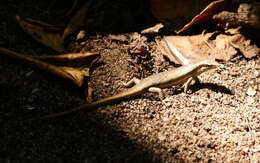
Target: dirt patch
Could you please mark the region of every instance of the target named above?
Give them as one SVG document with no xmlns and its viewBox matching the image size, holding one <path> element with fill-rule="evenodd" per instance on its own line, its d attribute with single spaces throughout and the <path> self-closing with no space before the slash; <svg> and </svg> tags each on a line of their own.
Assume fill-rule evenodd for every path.
<svg viewBox="0 0 260 163">
<path fill-rule="evenodd" d="M 213 162 L 243 161 L 248 162 L 260 159 L 259 149 L 260 130 L 259 125 L 260 91 L 254 96 L 250 96 L 246 93 L 250 85 L 256 85 L 259 91 L 260 75 L 260 62 L 259 57 L 251 60 L 246 60 L 239 55 L 230 62 L 224 64 L 217 69 L 201 75 L 201 84 L 192 85 L 190 94 L 184 94 L 180 88 L 169 88 L 164 90 L 167 99 L 161 102 L 156 94 L 146 93 L 137 97 L 112 105 L 102 107 L 90 113 L 82 112 L 50 120 L 35 122 L 18 126 L 15 122 L 34 117 L 40 117 L 85 103 L 84 87 L 79 88 L 66 81 L 55 78 L 39 71 L 35 71 L 10 59 L 1 56 L 0 63 L 0 103 L 1 144 L 0 157 L 1 161 L 23 162 L 34 161 L 77 162 L 171 162 L 194 161 Z M 97 100 L 126 90 L 120 82 L 126 82 L 134 77 L 143 78 L 151 74 L 162 71 L 174 66 L 162 57 L 161 53 L 156 45 L 154 36 L 148 37 L 148 43 L 150 58 L 141 63 L 138 60 L 138 56 L 133 56 L 128 53 L 128 44 L 117 41 L 111 41 L 106 33 L 88 35 L 84 40 L 76 41 L 76 36 L 71 36 L 67 47 L 73 52 L 84 51 L 99 51 L 102 55 L 101 59 L 93 67 L 88 85 L 94 89 L 93 100 Z M 51 23 L 56 20 L 47 20 L 52 17 L 62 22 L 58 13 L 62 13 L 68 7 L 60 1 L 55 1 L 51 6 L 47 1 L 26 3 L 6 0 L 7 4 L 1 5 L 1 17 L 4 21 L 0 24 L 1 38 L 0 45 L 16 51 L 33 55 L 44 54 L 53 54 L 54 52 L 37 43 L 22 32 L 15 21 L 14 15 L 18 13 L 22 16 L 26 16 L 47 21 Z M 40 12 L 38 17 L 33 17 L 36 11 Z M 113 27 L 105 30 L 106 32 Z M 57 13 L 52 11 L 56 9 Z M 57 8 L 58 4 L 62 4 Z"/>
</svg>

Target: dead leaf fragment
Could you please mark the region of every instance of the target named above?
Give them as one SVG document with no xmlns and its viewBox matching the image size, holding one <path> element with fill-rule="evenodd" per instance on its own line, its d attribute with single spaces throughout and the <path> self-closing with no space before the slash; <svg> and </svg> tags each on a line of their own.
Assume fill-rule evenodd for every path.
<svg viewBox="0 0 260 163">
<path fill-rule="evenodd" d="M 91 103 L 92 103 L 92 100 L 93 90 L 94 92 L 93 88 L 92 88 L 88 86 L 89 87 L 85 88 L 85 92 L 84 90 L 86 102 Z"/>
<path fill-rule="evenodd" d="M 72 80 L 77 82 L 75 82 L 78 86 L 82 86 L 84 80 L 84 76 L 89 76 L 89 72 L 80 70 L 70 67 L 59 67 L 60 69 L 66 72 L 71 75 L 71 77 L 74 79 Z"/>
<path fill-rule="evenodd" d="M 63 42 L 61 38 L 61 35 L 55 30 L 58 30 L 58 28 L 55 28 L 51 25 L 38 21 L 34 21 L 31 19 L 23 19 L 18 16 L 16 16 L 16 19 L 24 31 L 36 40 L 44 45 L 53 49 L 58 52 L 62 53 L 66 52 L 65 48 L 63 46 Z"/>
<path fill-rule="evenodd" d="M 90 7 L 93 2 L 93 0 L 88 0 L 90 1 L 87 1 L 84 5 L 72 18 L 65 29 L 62 35 L 62 40 L 64 41 L 67 37 L 68 36 L 85 24 L 85 19 L 89 10 Z"/>
<path fill-rule="evenodd" d="M 159 23 L 160 24 L 156 24 L 155 26 L 145 29 L 141 31 L 141 34 L 151 34 L 158 33 L 160 29 L 161 29 L 165 26 L 163 24 Z"/>
<path fill-rule="evenodd" d="M 78 0 L 74 0 L 72 7 L 66 14 L 66 16 L 70 15 L 76 7 L 78 3 Z"/>
<path fill-rule="evenodd" d="M 70 68 L 58 67 L 48 63 L 44 62 L 32 57 L 22 54 L 14 52 L 10 50 L 4 48 L 0 48 L 0 53 L 4 54 L 15 59 L 23 62 L 30 65 L 30 66 L 35 67 L 42 70 L 50 73 L 55 75 L 56 76 L 67 79 L 71 80 L 73 83 L 80 87 L 83 83 L 83 78 L 84 76 L 88 76 L 90 74 L 87 72 L 81 71 L 71 67 Z"/>
<path fill-rule="evenodd" d="M 84 53 L 72 53 L 59 55 L 43 56 L 31 56 L 31 57 L 44 61 L 52 62 L 56 64 L 69 65 L 84 64 L 91 65 L 91 63 L 100 57 L 100 54 L 95 52 L 88 52 Z"/>
<path fill-rule="evenodd" d="M 187 29 L 191 27 L 191 26 L 195 24 L 199 24 L 207 21 L 211 19 L 214 15 L 215 14 L 226 9 L 228 9 L 232 7 L 232 1 L 228 0 L 218 0 L 211 3 L 202 11 L 197 15 L 187 24 L 181 29 L 176 31 L 176 33 L 178 33 L 182 32 Z"/>
<path fill-rule="evenodd" d="M 232 2 L 233 4 L 233 0 L 219 0 L 215 1 L 211 0 L 199 0 L 201 1 L 195 0 L 184 1 L 182 0 L 150 0 L 151 7 L 153 15 L 161 22 L 170 30 L 173 30 L 179 33 L 191 27 L 192 25 L 197 24 L 204 22 L 205 22 L 211 19 L 213 15 L 219 12 L 233 7 Z"/>
</svg>

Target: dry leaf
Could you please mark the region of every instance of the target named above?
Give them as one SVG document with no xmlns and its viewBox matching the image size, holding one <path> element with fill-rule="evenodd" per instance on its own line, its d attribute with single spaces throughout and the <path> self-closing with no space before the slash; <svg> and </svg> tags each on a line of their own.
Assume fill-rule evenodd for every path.
<svg viewBox="0 0 260 163">
<path fill-rule="evenodd" d="M 23 30 L 36 40 L 45 45 L 61 53 L 62 53 L 66 51 L 64 47 L 63 46 L 63 42 L 59 33 L 53 29 L 57 29 L 58 28 L 53 28 L 53 26 L 39 21 L 34 21 L 31 19 L 23 19 L 18 16 L 16 16 L 16 18 L 19 24 L 23 29 Z"/>
<path fill-rule="evenodd" d="M 197 35 L 195 36 L 166 36 L 159 42 L 161 42 L 160 46 L 165 49 L 167 53 L 171 52 L 169 53 L 171 54 L 165 54 L 165 51 L 163 54 L 171 60 L 171 61 L 176 63 L 179 64 L 185 65 L 197 62 L 197 61 L 205 58 L 209 58 L 208 54 L 203 52 L 197 45 L 200 44 L 201 40 L 201 38 Z"/>
<path fill-rule="evenodd" d="M 63 42 L 67 37 L 68 36 L 75 31 L 85 24 L 85 19 L 89 10 L 90 5 L 95 1 L 91 0 L 88 0 L 90 1 L 87 1 L 83 7 L 74 15 L 68 24 L 66 28 L 63 33 L 62 38 Z"/>
<path fill-rule="evenodd" d="M 165 25 L 168 29 L 173 30 L 179 33 L 187 29 L 193 25 L 194 24 L 205 22 L 212 18 L 212 16 L 220 11 L 231 8 L 233 0 L 220 0 L 216 1 L 210 0 L 199 0 L 201 1 L 195 0 L 184 1 L 182 0 L 150 0 L 151 8 L 154 15 L 157 19 Z"/>
<path fill-rule="evenodd" d="M 163 24 L 159 23 L 160 24 L 156 24 L 155 26 L 145 29 L 141 31 L 141 34 L 151 34 L 158 33 L 160 29 L 161 29 L 165 26 Z"/>
<path fill-rule="evenodd" d="M 73 77 L 73 81 L 75 81 L 75 82 L 78 86 L 82 86 L 84 80 L 84 76 L 89 76 L 89 71 L 85 71 L 76 69 L 71 67 L 58 67 L 69 74 Z"/>
<path fill-rule="evenodd" d="M 78 86 L 82 86 L 83 80 L 83 76 L 87 76 L 89 75 L 88 72 L 81 71 L 74 68 L 65 68 L 63 67 L 61 68 L 50 64 L 39 60 L 35 58 L 18 53 L 14 52 L 4 48 L 0 48 L 0 53 L 6 54 L 7 55 L 15 59 L 23 62 L 30 65 L 30 66 L 38 68 L 45 71 L 53 74 L 62 78 L 68 79 Z"/>
<path fill-rule="evenodd" d="M 68 65 L 84 64 L 91 65 L 91 63 L 100 57 L 100 54 L 98 53 L 92 52 L 88 52 L 86 53 L 75 53 L 59 55 L 43 56 L 31 56 L 31 57 L 44 61 L 52 62 L 56 64 L 59 63 L 59 64 Z"/>
<path fill-rule="evenodd" d="M 231 8 L 232 4 L 232 1 L 228 0 L 217 0 L 219 1 L 215 1 L 209 4 L 202 12 L 197 15 L 187 24 L 181 29 L 175 32 L 178 33 L 182 32 L 190 27 L 195 24 L 199 24 L 205 22 L 209 20 L 217 13 L 224 10 L 225 9 Z"/>
<path fill-rule="evenodd" d="M 156 39 L 156 42 L 159 49 L 165 57 L 169 59 L 171 61 L 177 64 L 181 64 L 184 65 L 186 64 L 185 61 L 182 61 L 175 57 L 175 55 L 173 55 L 170 49 L 173 49 L 169 47 L 170 45 L 170 44 L 168 45 L 166 41 L 165 40 L 165 39 L 160 40 Z"/>
<path fill-rule="evenodd" d="M 94 92 L 93 88 L 92 88 L 88 86 L 89 87 L 85 88 L 85 92 L 84 90 L 86 102 L 91 103 L 92 103 L 92 100 L 93 90 Z"/>
<path fill-rule="evenodd" d="M 191 36 L 166 36 L 161 40 L 157 40 L 157 43 L 161 50 L 163 54 L 167 57 L 172 61 L 178 64 L 184 64 L 182 65 L 193 63 L 199 60 L 209 58 L 213 58 L 226 61 L 230 60 L 232 57 L 238 53 L 238 49 L 246 58 L 251 58 L 256 56 L 259 54 L 260 50 L 256 45 L 252 45 L 249 40 L 246 40 L 244 36 L 240 34 L 238 30 L 230 30 L 231 33 L 226 34 L 216 33 L 210 33 Z M 209 38 L 214 36 L 214 38 L 209 39 Z"/>
<path fill-rule="evenodd" d="M 66 14 L 66 16 L 70 15 L 76 7 L 77 3 L 78 5 L 78 0 L 74 0 L 72 7 Z"/>
</svg>

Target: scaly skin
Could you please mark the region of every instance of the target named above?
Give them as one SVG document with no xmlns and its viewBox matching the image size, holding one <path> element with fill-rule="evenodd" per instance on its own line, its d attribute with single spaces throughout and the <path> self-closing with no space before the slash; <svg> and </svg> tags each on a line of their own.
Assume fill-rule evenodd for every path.
<svg viewBox="0 0 260 163">
<path fill-rule="evenodd" d="M 87 110 L 89 111 L 100 106 L 106 105 L 111 103 L 125 99 L 131 97 L 141 94 L 146 91 L 157 92 L 159 93 L 160 98 L 162 98 L 162 95 L 161 88 L 165 88 L 178 85 L 179 84 L 183 84 L 187 82 L 185 86 L 184 91 L 186 92 L 189 86 L 191 79 L 196 79 L 199 74 L 200 76 L 200 74 L 216 67 L 220 64 L 213 59 L 207 59 L 209 60 L 205 60 L 192 64 L 183 66 L 163 72 L 155 74 L 141 80 L 137 79 L 133 79 L 125 85 L 130 85 L 134 83 L 136 84 L 136 85 L 123 92 L 113 96 L 105 98 L 89 104 L 84 104 L 76 108 L 66 111 L 45 116 L 37 119 L 32 119 L 28 121 L 35 120 L 36 120 L 52 118 L 68 114 L 82 110 Z"/>
</svg>

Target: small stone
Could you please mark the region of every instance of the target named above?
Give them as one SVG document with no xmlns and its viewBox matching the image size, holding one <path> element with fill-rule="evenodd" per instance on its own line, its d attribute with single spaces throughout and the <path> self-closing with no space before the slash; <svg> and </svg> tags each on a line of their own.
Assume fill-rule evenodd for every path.
<svg viewBox="0 0 260 163">
<path fill-rule="evenodd" d="M 199 131 L 199 129 L 195 128 L 194 129 L 193 127 L 192 132 L 196 137 L 198 135 Z"/>
<path fill-rule="evenodd" d="M 247 98 L 247 103 L 252 104 L 255 102 L 254 98 L 250 97 Z"/>
<path fill-rule="evenodd" d="M 30 110 L 35 110 L 37 108 L 33 106 L 27 106 L 27 109 Z"/>
<path fill-rule="evenodd" d="M 166 139 L 166 136 L 162 133 L 158 133 L 158 137 L 160 141 L 162 141 Z"/>
<path fill-rule="evenodd" d="M 84 30 L 81 30 L 78 34 L 76 38 L 77 42 L 79 40 L 81 40 L 85 37 L 86 33 Z"/>
<path fill-rule="evenodd" d="M 252 85 L 251 84 L 248 88 L 247 93 L 247 95 L 254 96 L 255 95 L 257 91 L 257 87 Z"/>
</svg>

